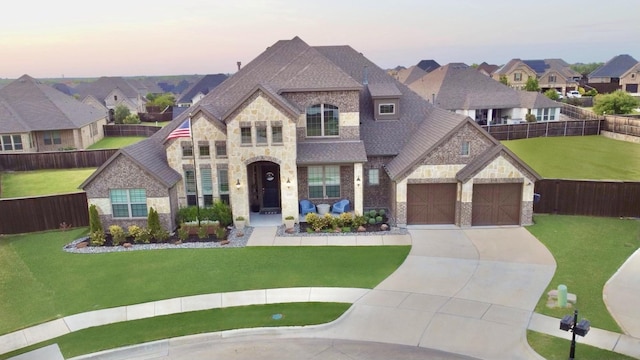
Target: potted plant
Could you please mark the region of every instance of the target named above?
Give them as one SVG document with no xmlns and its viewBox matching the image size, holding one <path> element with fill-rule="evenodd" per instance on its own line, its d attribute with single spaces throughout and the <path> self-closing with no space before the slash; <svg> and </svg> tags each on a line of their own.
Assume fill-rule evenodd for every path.
<svg viewBox="0 0 640 360">
<path fill-rule="evenodd" d="M 240 231 L 244 229 L 245 225 L 246 222 L 244 217 L 243 216 L 239 216 L 237 217 L 236 218 L 234 224 L 237 230 L 241 230 Z"/>
<path fill-rule="evenodd" d="M 295 221 L 295 220 L 294 216 L 288 215 L 290 216 L 286 216 L 284 220 L 285 227 L 286 229 L 290 229 L 294 227 Z"/>
</svg>

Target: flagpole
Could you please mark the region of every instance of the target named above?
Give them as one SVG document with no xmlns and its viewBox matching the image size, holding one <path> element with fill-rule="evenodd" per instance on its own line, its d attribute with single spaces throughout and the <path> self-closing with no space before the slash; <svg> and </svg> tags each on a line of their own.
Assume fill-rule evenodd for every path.
<svg viewBox="0 0 640 360">
<path fill-rule="evenodd" d="M 200 213 L 199 208 L 200 208 L 199 203 L 198 187 L 197 182 L 198 180 L 196 166 L 196 152 L 193 134 L 191 112 L 189 115 L 189 131 L 191 139 L 192 145 L 193 164 L 194 170 L 194 180 L 196 199 L 196 210 L 198 222 L 198 227 L 202 226 L 201 225 Z"/>
</svg>

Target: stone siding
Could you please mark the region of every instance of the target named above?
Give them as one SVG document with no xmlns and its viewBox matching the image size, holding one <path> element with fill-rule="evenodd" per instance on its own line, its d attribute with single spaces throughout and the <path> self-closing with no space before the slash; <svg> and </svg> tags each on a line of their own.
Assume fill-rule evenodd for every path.
<svg viewBox="0 0 640 360">
<path fill-rule="evenodd" d="M 283 97 L 295 104 L 301 109 L 305 109 L 312 105 L 323 103 L 331 104 L 339 108 L 341 116 L 343 112 L 359 112 L 360 106 L 360 92 L 356 90 L 354 91 L 326 91 L 304 92 L 296 92 L 282 93 Z"/>
<path fill-rule="evenodd" d="M 123 155 L 119 155 L 110 165 L 103 170 L 97 178 L 96 178 L 84 189 L 89 199 L 94 198 L 109 198 L 109 189 L 134 189 L 139 188 L 146 189 L 146 194 L 147 198 L 168 196 L 168 190 L 154 178 L 142 170 Z"/>
<path fill-rule="evenodd" d="M 492 141 L 488 138 L 486 134 L 470 124 L 465 124 L 459 131 L 429 154 L 421 164 L 426 165 L 459 164 L 468 164 L 473 161 L 476 157 L 487 151 L 490 147 L 494 145 Z M 463 156 L 460 154 L 463 141 L 469 141 L 469 156 Z"/>
</svg>

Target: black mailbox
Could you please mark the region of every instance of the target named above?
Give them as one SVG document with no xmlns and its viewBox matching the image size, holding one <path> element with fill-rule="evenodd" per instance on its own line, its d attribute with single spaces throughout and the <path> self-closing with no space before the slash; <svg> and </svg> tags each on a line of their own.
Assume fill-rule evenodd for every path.
<svg viewBox="0 0 640 360">
<path fill-rule="evenodd" d="M 563 317 L 560 322 L 560 329 L 564 331 L 570 331 L 572 328 L 574 324 L 574 316 L 572 315 L 567 315 Z"/>
<path fill-rule="evenodd" d="M 579 321 L 577 325 L 575 326 L 574 331 L 575 334 L 583 337 L 589 332 L 590 328 L 590 322 L 584 319 Z"/>
</svg>

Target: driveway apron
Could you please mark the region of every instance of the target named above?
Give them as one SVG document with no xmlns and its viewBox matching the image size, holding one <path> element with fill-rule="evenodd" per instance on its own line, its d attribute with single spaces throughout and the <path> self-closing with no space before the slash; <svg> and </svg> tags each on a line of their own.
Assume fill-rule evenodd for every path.
<svg viewBox="0 0 640 360">
<path fill-rule="evenodd" d="M 506 358 L 513 359 L 542 359 L 529 346 L 526 339 L 526 329 L 536 304 L 555 272 L 555 261 L 547 249 L 525 229 L 520 227 L 431 230 L 411 229 L 412 249 L 406 261 L 390 276 L 353 306 L 351 310 L 334 325 L 324 330 L 324 337 L 391 343 L 424 347 L 486 359 Z"/>
</svg>

